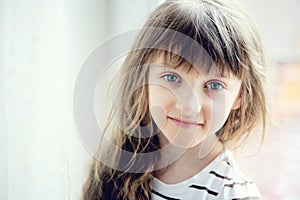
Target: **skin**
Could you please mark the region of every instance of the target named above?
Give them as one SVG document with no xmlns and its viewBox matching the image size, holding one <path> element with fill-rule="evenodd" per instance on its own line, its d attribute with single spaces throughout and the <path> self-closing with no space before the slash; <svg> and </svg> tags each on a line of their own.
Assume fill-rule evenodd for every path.
<svg viewBox="0 0 300 200">
<path fill-rule="evenodd" d="M 194 68 L 188 71 L 184 66 L 180 66 L 176 69 L 171 66 L 167 66 L 158 61 L 156 65 L 151 66 L 149 70 L 148 84 L 149 98 L 149 107 L 151 115 L 153 119 L 161 131 L 160 140 L 163 146 L 168 145 L 172 145 L 186 151 L 174 162 L 170 164 L 167 168 L 155 173 L 158 178 L 166 183 L 177 183 L 191 177 L 200 171 L 206 166 L 223 150 L 223 146 L 218 140 L 215 134 L 224 124 L 231 110 L 239 108 L 240 104 L 240 93 L 241 81 L 232 75 L 222 76 L 216 70 L 212 69 L 209 73 L 202 73 Z"/>
</svg>

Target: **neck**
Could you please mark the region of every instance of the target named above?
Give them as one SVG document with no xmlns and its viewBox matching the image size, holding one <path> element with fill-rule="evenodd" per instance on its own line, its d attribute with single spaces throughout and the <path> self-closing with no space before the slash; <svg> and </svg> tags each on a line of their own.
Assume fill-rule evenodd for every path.
<svg viewBox="0 0 300 200">
<path fill-rule="evenodd" d="M 162 152 L 162 157 L 160 163 L 165 162 L 169 158 L 168 163 L 163 163 L 167 166 L 157 171 L 154 175 L 159 179 L 165 183 L 169 184 L 173 184 L 181 182 L 192 177 L 201 171 L 219 155 L 224 149 L 224 147 L 221 142 L 217 141 L 211 146 L 207 145 L 207 142 L 203 142 L 194 147 L 186 149 L 177 148 L 173 146 L 169 148 L 164 152 Z"/>
</svg>

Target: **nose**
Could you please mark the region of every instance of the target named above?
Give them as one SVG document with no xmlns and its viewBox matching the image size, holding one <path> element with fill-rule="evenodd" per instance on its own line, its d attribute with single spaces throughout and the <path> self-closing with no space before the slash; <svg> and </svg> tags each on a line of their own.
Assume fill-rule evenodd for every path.
<svg viewBox="0 0 300 200">
<path fill-rule="evenodd" d="M 197 91 L 194 89 L 190 87 L 191 88 L 183 88 L 181 92 L 180 90 L 180 93 L 177 98 L 177 103 L 176 107 L 181 110 L 183 114 L 189 115 L 193 114 L 198 113 L 200 112 L 202 107 L 201 102 L 201 95 L 199 90 Z"/>
</svg>

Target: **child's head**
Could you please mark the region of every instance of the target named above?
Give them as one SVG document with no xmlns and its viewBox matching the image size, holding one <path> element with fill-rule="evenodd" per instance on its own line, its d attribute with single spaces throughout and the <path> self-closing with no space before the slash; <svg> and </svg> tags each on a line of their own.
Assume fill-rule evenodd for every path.
<svg viewBox="0 0 300 200">
<path fill-rule="evenodd" d="M 94 188 L 106 186 L 108 191 L 115 187 L 116 198 L 125 199 L 150 199 L 151 194 L 150 183 L 152 179 L 151 171 L 153 171 L 159 158 L 159 154 L 148 154 L 161 148 L 161 139 L 158 135 L 160 124 L 159 119 L 154 119 L 155 105 L 151 105 L 151 80 L 151 71 L 160 64 L 169 67 L 177 72 L 184 74 L 182 78 L 188 82 L 190 89 L 197 85 L 202 93 L 204 86 L 214 90 L 223 87 L 218 81 L 202 82 L 210 73 L 216 73 L 221 77 L 230 77 L 236 81 L 232 86 L 236 86 L 234 96 L 230 101 L 230 110 L 224 110 L 223 121 L 218 130 L 214 130 L 220 141 L 225 144 L 231 141 L 235 142 L 248 133 L 261 122 L 264 132 L 266 117 L 266 104 L 263 89 L 265 60 L 259 35 L 253 22 L 234 0 L 167 0 L 152 13 L 137 37 L 133 49 L 128 55 L 121 69 L 120 76 L 117 83 L 120 89 L 117 95 L 118 100 L 114 106 L 112 113 L 114 117 L 110 124 L 115 127 L 113 131 L 113 141 L 119 149 L 113 148 L 108 150 L 107 157 L 118 165 L 117 169 L 108 168 L 96 161 L 85 194 L 104 195 Z M 176 82 L 178 77 L 164 74 L 160 77 L 167 82 Z M 183 105 L 183 101 L 189 100 L 189 98 L 178 95 L 179 104 Z M 174 93 L 176 101 L 177 95 L 182 93 L 170 89 L 170 94 Z M 207 96 L 201 96 L 200 100 L 212 98 L 208 91 Z M 177 108 L 182 116 L 186 114 L 179 105 Z M 197 123 L 206 123 L 203 119 L 199 116 Z M 195 108 L 199 112 L 204 112 L 196 104 Z M 132 157 L 126 157 L 126 152 L 131 152 Z M 175 119 L 175 123 L 185 126 Z M 131 174 L 137 169 L 138 174 Z M 166 98 L 162 93 L 162 101 Z M 197 79 L 198 71 L 201 78 Z M 117 120 L 119 126 L 114 126 Z"/>
<path fill-rule="evenodd" d="M 231 141 L 235 142 L 261 122 L 264 129 L 265 123 L 266 105 L 263 89 L 265 60 L 259 35 L 253 22 L 243 10 L 238 7 L 236 1 L 208 0 L 168 0 L 151 14 L 137 38 L 132 51 L 128 56 L 122 68 L 122 75 L 127 74 L 121 83 L 122 87 L 120 105 L 122 116 L 119 120 L 124 124 L 123 130 L 132 130 L 136 134 L 136 127 L 149 125 L 152 119 L 149 106 L 149 92 L 148 84 L 149 72 L 156 64 L 160 64 L 175 68 L 184 68 L 191 73 L 197 73 L 197 71 L 204 76 L 212 72 L 217 72 L 223 77 L 231 77 L 240 80 L 240 88 L 238 96 L 239 106 L 231 109 L 227 119 L 220 130 L 216 130 L 220 141 L 224 143 Z M 145 137 L 150 136 L 140 132 L 140 136 Z"/>
</svg>

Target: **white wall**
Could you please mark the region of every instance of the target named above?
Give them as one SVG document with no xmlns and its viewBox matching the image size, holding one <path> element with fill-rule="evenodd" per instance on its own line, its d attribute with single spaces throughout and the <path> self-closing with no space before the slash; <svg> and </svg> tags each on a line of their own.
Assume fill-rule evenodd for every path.
<svg viewBox="0 0 300 200">
<path fill-rule="evenodd" d="M 25 1 L 13 0 L 5 0 L 0 2 L 1 57 L 0 62 L 0 151 L 0 199 L 26 199 L 30 200 L 79 199 L 82 185 L 84 181 L 90 156 L 82 144 L 75 128 L 72 109 L 74 82 L 81 65 L 92 50 L 107 37 L 125 30 L 129 30 L 140 24 L 142 18 L 158 1 L 149 0 L 145 1 L 119 1 L 91 0 L 87 1 L 77 0 L 59 0 L 47 1 L 29 0 Z M 131 5 L 137 6 L 133 9 Z"/>
<path fill-rule="evenodd" d="M 260 0 L 255 1 L 251 0 L 240 0 L 248 9 L 252 15 L 256 20 L 259 26 L 260 30 L 263 35 L 263 39 L 268 51 L 269 55 L 274 59 L 281 61 L 300 61 L 300 14 L 299 10 L 300 6 L 300 0 L 288 0 L 284 1 L 278 0 Z"/>
</svg>

